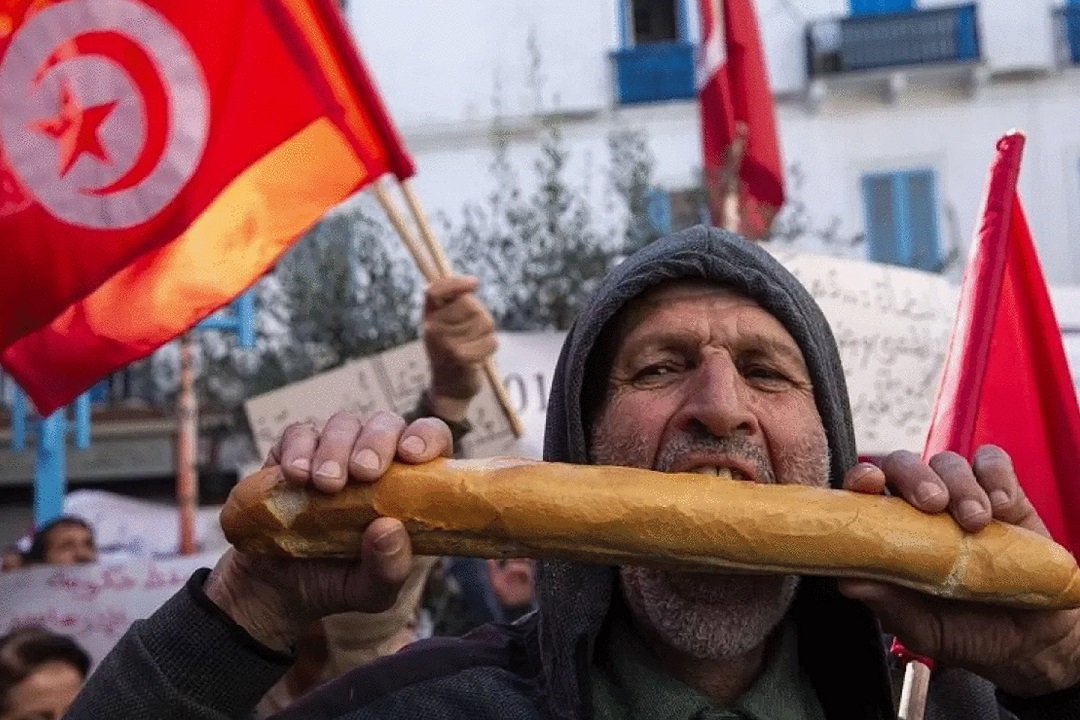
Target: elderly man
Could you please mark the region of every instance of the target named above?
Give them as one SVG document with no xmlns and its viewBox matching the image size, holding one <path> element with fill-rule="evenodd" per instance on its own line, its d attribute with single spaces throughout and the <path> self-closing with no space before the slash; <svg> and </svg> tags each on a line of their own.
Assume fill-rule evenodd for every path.
<svg viewBox="0 0 1080 720">
<path fill-rule="evenodd" d="M 1080 626 L 1076 612 L 1033 613 L 941 601 L 914 592 L 872 583 L 761 575 L 710 575 L 544 561 L 541 566 L 539 609 L 511 626 L 486 626 L 462 640 L 422 642 L 337 680 L 301 700 L 281 716 L 301 718 L 707 718 L 876 719 L 894 717 L 878 619 L 912 648 L 939 660 L 928 710 L 931 719 L 1080 717 Z M 909 452 L 891 455 L 881 470 L 857 464 L 850 413 L 835 342 L 819 310 L 804 288 L 766 253 L 730 234 L 698 228 L 658 242 L 621 264 L 578 318 L 563 348 L 548 409 L 546 458 L 577 463 L 612 463 L 673 471 L 731 469 L 750 482 L 828 484 L 870 494 L 890 489 L 926 513 L 948 512 L 969 532 L 983 527 L 992 517 L 1044 532 L 1017 482 L 1007 456 L 992 447 L 980 450 L 973 465 L 946 453 L 926 465 Z M 360 563 L 290 562 L 228 553 L 211 574 L 201 571 L 151 619 L 134 627 L 89 682 L 69 718 L 240 717 L 287 665 L 298 630 L 308 618 L 346 608 L 374 611 L 390 603 L 411 562 L 408 538 L 400 522 L 383 517 L 368 526 Z M 309 428 L 291 428 L 272 458 L 292 480 L 332 493 L 341 487 L 307 471 L 327 461 L 347 463 L 356 482 L 376 482 L 391 460 L 422 462 L 450 451 L 449 432 L 440 422 L 379 415 L 366 422 L 338 415 L 319 434 Z"/>
</svg>

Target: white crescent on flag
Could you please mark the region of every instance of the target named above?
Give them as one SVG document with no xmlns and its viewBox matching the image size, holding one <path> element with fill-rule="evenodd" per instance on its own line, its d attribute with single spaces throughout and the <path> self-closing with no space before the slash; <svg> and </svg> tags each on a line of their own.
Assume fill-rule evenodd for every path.
<svg viewBox="0 0 1080 720">
<path fill-rule="evenodd" d="M 720 4 L 720 0 L 701 0 L 701 8 L 704 32 L 702 42 L 696 59 L 695 74 L 696 89 L 700 91 L 724 65 L 727 61 L 723 11 Z"/>
<path fill-rule="evenodd" d="M 0 61 L 0 143 L 16 177 L 51 215 L 73 225 L 98 229 L 125 228 L 147 221 L 170 203 L 195 171 L 206 145 L 211 117 L 204 73 L 184 37 L 159 13 L 135 0 L 70 0 L 39 11 L 18 30 Z"/>
</svg>

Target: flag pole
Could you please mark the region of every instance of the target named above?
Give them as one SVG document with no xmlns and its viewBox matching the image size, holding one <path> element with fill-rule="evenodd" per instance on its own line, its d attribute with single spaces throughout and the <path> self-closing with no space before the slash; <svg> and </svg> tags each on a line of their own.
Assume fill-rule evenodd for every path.
<svg viewBox="0 0 1080 720">
<path fill-rule="evenodd" d="M 741 188 L 740 177 L 741 164 L 746 151 L 748 128 L 746 122 L 740 121 L 736 123 L 735 136 L 727 151 L 727 156 L 724 168 L 724 192 L 722 204 L 722 218 L 723 228 L 736 233 L 740 232 L 742 223 L 740 203 L 740 192 Z"/>
<path fill-rule="evenodd" d="M 370 186 L 377 200 L 395 228 L 404 243 L 426 282 L 430 283 L 440 275 L 431 268 L 429 263 L 396 203 L 392 200 L 382 183 L 382 179 L 377 179 Z"/>
<path fill-rule="evenodd" d="M 408 181 L 399 184 L 423 238 L 429 254 L 436 266 L 433 271 L 430 267 L 425 254 L 415 236 L 402 215 L 396 203 L 389 195 L 379 179 L 371 185 L 376 197 L 404 242 L 427 282 L 452 274 L 452 269 L 420 204 Z M 482 365 L 484 374 L 495 395 L 497 401 L 508 420 L 515 438 L 524 436 L 524 427 L 514 408 L 502 382 L 492 359 L 488 358 Z"/>
<path fill-rule="evenodd" d="M 192 555 L 198 550 L 195 535 L 195 513 L 198 500 L 198 483 L 196 462 L 198 405 L 194 384 L 193 357 L 194 331 L 188 331 L 181 336 L 179 344 L 179 390 L 177 398 L 176 470 L 177 478 L 176 492 L 180 525 L 179 551 L 181 555 Z"/>
<path fill-rule="evenodd" d="M 923 720 L 924 716 L 931 673 L 930 667 L 917 659 L 910 659 L 906 664 L 898 713 L 899 720 Z"/>
</svg>

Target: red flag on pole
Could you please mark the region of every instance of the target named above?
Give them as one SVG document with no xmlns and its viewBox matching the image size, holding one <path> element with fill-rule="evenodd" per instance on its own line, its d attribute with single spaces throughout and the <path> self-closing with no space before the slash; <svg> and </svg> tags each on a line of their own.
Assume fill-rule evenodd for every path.
<svg viewBox="0 0 1080 720">
<path fill-rule="evenodd" d="M 973 250 L 965 274 L 956 322 L 924 455 L 950 449 L 969 459 L 980 444 L 996 444 L 1011 455 L 1021 486 L 1057 542 L 1075 553 L 1080 549 L 1080 411 L 1062 343 L 1061 335 L 1016 187 L 1024 141 L 1022 133 L 1011 133 L 1000 139 L 991 169 Z"/>
<path fill-rule="evenodd" d="M 217 0 L 210 15 L 203 3 L 123 0 L 20 1 L 0 8 L 0 238 L 0 359 L 44 414 L 65 404 L 100 377 L 153 351 L 235 297 L 264 273 L 289 245 L 327 210 L 388 170 L 406 178 L 414 170 L 346 33 L 334 0 Z"/>
<path fill-rule="evenodd" d="M 746 145 L 738 168 L 741 232 L 747 237 L 760 238 L 768 234 L 773 218 L 784 202 L 784 176 L 775 119 L 775 110 L 766 67 L 765 57 L 752 0 L 700 0 L 702 42 L 697 60 L 696 75 L 701 117 L 704 172 L 713 224 L 722 226 L 722 200 L 726 191 L 725 170 L 729 150 L 736 141 L 738 123 L 746 124 Z"/>
</svg>

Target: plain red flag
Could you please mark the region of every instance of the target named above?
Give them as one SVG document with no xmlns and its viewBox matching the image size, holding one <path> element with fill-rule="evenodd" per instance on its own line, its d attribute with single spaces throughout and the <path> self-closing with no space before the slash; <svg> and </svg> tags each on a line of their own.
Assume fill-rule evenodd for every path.
<svg viewBox="0 0 1080 720">
<path fill-rule="evenodd" d="M 204 3 L 124 0 L 21 1 L 0 6 L 0 238 L 0 358 L 43 414 L 66 403 L 102 376 L 151 352 L 234 298 L 263 274 L 289 245 L 326 211 L 386 171 L 406 178 L 414 169 L 348 36 L 334 0 L 218 0 L 210 13 Z"/>
<path fill-rule="evenodd" d="M 764 52 L 752 0 L 700 0 L 702 39 L 696 70 L 701 119 L 705 182 L 714 225 L 723 226 L 721 211 L 725 191 L 724 170 L 728 150 L 736 138 L 738 123 L 744 123 L 747 130 L 746 145 L 739 172 L 740 230 L 743 235 L 757 239 L 767 235 L 773 219 L 784 202 L 784 173 L 776 128 L 775 109 L 767 72 Z"/>
<path fill-rule="evenodd" d="M 996 444 L 1010 454 L 1022 487 L 1057 542 L 1074 552 L 1080 549 L 1080 411 L 1062 343 L 1061 335 L 1016 187 L 1024 141 L 1022 133 L 1012 133 L 1000 139 L 991 169 L 973 251 L 965 273 L 959 308 L 925 451 L 926 457 L 950 449 L 969 459 L 980 444 Z"/>
</svg>

